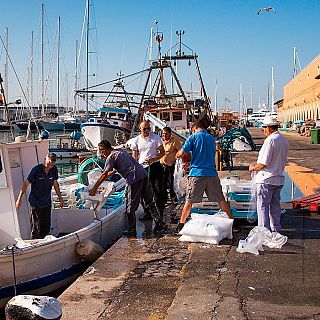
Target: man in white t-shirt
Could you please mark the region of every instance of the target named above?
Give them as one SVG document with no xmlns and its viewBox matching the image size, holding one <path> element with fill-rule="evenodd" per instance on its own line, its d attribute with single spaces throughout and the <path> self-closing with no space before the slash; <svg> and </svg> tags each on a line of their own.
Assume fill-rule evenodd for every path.
<svg viewBox="0 0 320 320">
<path fill-rule="evenodd" d="M 261 149 L 256 163 L 249 166 L 249 171 L 256 172 L 255 181 L 257 188 L 257 201 L 258 225 L 268 228 L 269 230 L 278 232 L 281 231 L 281 215 L 280 192 L 284 184 L 285 177 L 284 177 L 283 173 L 287 160 L 288 150 L 289 146 L 288 141 L 284 136 L 279 133 L 278 129 L 279 123 L 275 117 L 266 117 L 262 126 L 266 138 Z"/>
<path fill-rule="evenodd" d="M 165 204 L 167 200 L 167 192 L 165 187 L 164 178 L 164 172 L 159 160 L 163 157 L 165 153 L 162 140 L 160 136 L 154 133 L 150 132 L 151 129 L 149 121 L 144 120 L 140 124 L 140 128 L 141 134 L 134 138 L 131 143 L 132 155 L 138 162 L 146 168 L 153 190 L 155 198 L 155 201 L 161 217 L 163 218 L 163 213 L 165 208 Z M 146 215 L 142 217 L 142 220 L 146 220 L 150 219 L 147 212 Z"/>
</svg>

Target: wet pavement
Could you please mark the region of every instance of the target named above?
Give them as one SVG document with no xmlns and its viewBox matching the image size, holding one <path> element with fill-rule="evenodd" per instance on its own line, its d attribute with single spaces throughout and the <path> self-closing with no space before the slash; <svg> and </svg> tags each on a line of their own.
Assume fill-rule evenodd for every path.
<svg viewBox="0 0 320 320">
<path fill-rule="evenodd" d="M 284 203 L 285 212 L 282 217 L 283 233 L 290 239 L 281 250 L 267 248 L 259 256 L 237 253 L 236 248 L 240 239 L 245 239 L 253 226 L 244 222 L 234 221 L 233 240 L 223 240 L 218 246 L 201 243 L 192 243 L 180 242 L 174 232 L 182 204 L 175 206 L 171 203 L 166 210 L 166 216 L 169 227 L 165 234 L 158 237 L 152 234 L 152 226 L 150 222 L 139 222 L 137 238 L 129 238 L 123 237 L 113 246 L 81 277 L 58 298 L 63 304 L 63 319 L 134 319 L 149 320 L 166 319 L 170 320 L 195 319 L 310 319 L 320 320 L 320 258 L 320 219 L 318 214 L 312 213 L 305 209 L 293 211 L 291 203 Z M 298 166 L 311 169 L 308 179 L 319 172 L 320 145 L 310 145 L 309 138 L 301 137 L 296 134 L 286 134 L 290 142 L 289 161 Z M 222 171 L 221 176 L 239 175 L 241 179 L 251 179 L 247 170 L 248 164 L 256 160 L 258 152 L 242 152 L 234 155 L 236 169 L 232 172 Z M 263 137 L 260 129 L 250 128 L 252 135 L 257 144 L 263 144 Z"/>
</svg>

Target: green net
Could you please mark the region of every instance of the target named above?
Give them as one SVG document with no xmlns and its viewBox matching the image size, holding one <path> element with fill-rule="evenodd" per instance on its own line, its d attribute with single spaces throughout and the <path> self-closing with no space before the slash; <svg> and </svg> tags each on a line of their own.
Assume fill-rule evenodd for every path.
<svg viewBox="0 0 320 320">
<path fill-rule="evenodd" d="M 80 166 L 78 172 L 78 179 L 79 183 L 86 185 L 88 185 L 88 173 L 93 170 L 95 171 L 102 172 L 104 168 L 105 164 L 105 160 L 101 158 L 93 157 L 94 158 L 90 158 L 83 161 Z"/>
</svg>

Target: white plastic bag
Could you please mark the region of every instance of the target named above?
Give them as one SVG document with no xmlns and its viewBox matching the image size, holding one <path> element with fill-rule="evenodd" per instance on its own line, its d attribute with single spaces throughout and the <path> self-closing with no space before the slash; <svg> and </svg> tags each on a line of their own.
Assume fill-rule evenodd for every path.
<svg viewBox="0 0 320 320">
<path fill-rule="evenodd" d="M 287 236 L 282 235 L 277 232 L 272 232 L 264 227 L 257 226 L 253 228 L 250 232 L 248 236 L 245 240 L 240 240 L 238 246 L 237 251 L 241 253 L 245 253 L 246 252 L 258 255 L 259 251 L 263 251 L 263 246 L 267 246 L 270 248 L 274 248 L 281 249 L 283 245 L 287 242 Z"/>
<path fill-rule="evenodd" d="M 180 236 L 179 241 L 201 242 L 208 243 L 218 244 L 221 240 L 225 238 L 232 239 L 232 231 L 233 219 L 229 219 L 228 215 L 224 212 L 221 212 L 214 215 L 201 214 L 191 213 L 191 220 L 188 221 L 180 232 L 181 238 Z"/>
<path fill-rule="evenodd" d="M 177 159 L 176 164 L 175 162 L 174 181 L 174 190 L 178 198 L 181 198 L 185 196 L 187 187 L 188 179 L 188 177 L 183 168 L 183 166 L 182 159 Z"/>
</svg>

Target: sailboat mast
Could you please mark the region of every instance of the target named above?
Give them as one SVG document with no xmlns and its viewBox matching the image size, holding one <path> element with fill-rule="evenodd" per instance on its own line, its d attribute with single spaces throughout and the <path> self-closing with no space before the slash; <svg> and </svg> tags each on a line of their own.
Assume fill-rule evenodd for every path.
<svg viewBox="0 0 320 320">
<path fill-rule="evenodd" d="M 214 109 L 215 107 L 214 111 L 215 109 L 215 115 L 217 115 L 217 93 L 218 87 L 217 80 L 216 78 L 216 83 L 214 97 L 215 102 L 214 107 L 215 105 Z"/>
<path fill-rule="evenodd" d="M 274 111 L 274 105 L 275 101 L 274 96 L 274 69 L 272 65 L 272 80 L 271 95 L 271 110 L 273 114 Z"/>
<path fill-rule="evenodd" d="M 86 34 L 86 87 L 88 91 L 89 83 L 89 29 L 90 7 L 90 0 L 87 0 L 87 15 Z M 87 92 L 86 103 L 86 118 L 88 121 L 89 115 L 89 107 L 88 94 Z"/>
<path fill-rule="evenodd" d="M 34 106 L 33 97 L 33 71 L 34 65 L 33 67 L 34 61 L 34 33 L 32 30 L 31 37 L 31 51 L 30 68 L 30 100 L 32 110 Z"/>
<path fill-rule="evenodd" d="M 250 100 L 250 107 L 253 108 L 253 85 L 251 81 L 251 85 Z"/>
<path fill-rule="evenodd" d="M 42 4 L 41 9 L 41 115 L 43 116 L 45 113 L 44 105 L 45 101 L 44 92 L 44 4 Z"/>
<path fill-rule="evenodd" d="M 4 86 L 5 94 L 7 98 L 9 97 L 8 92 L 8 36 L 8 29 L 6 26 L 5 31 L 5 37 L 6 55 L 5 63 L 4 76 Z"/>
<path fill-rule="evenodd" d="M 75 93 L 78 88 L 78 61 L 77 57 L 78 47 L 78 42 L 76 39 L 76 44 L 75 61 L 75 83 L 74 81 L 75 89 Z M 77 94 L 75 94 L 74 97 L 74 107 L 73 111 L 75 115 L 77 108 Z"/>
<path fill-rule="evenodd" d="M 61 42 L 60 35 L 60 15 L 58 18 L 58 32 L 57 55 L 57 112 L 59 115 L 60 99 L 60 46 Z"/>
</svg>

